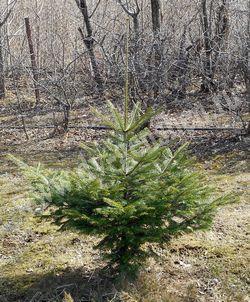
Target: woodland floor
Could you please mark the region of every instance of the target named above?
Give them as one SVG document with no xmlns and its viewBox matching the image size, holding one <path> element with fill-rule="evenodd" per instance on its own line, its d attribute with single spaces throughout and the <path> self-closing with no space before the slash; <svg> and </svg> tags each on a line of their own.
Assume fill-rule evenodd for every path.
<svg viewBox="0 0 250 302">
<path fill-rule="evenodd" d="M 176 239 L 169 246 L 151 247 L 160 256 L 158 260 L 149 259 L 146 268 L 135 283 L 119 282 L 99 272 L 103 265 L 98 252 L 92 248 L 99 239 L 68 232 L 58 232 L 56 227 L 47 222 L 39 220 L 35 213 L 37 206 L 32 203 L 27 196 L 27 185 L 14 165 L 5 158 L 10 153 L 21 158 L 30 164 L 40 161 L 49 167 L 69 169 L 77 164 L 81 155 L 80 143 L 99 139 L 105 135 L 105 131 L 70 129 L 68 133 L 52 135 L 53 129 L 28 129 L 29 140 L 27 141 L 22 130 L 7 129 L 0 129 L 0 288 L 0 302 L 40 302 L 44 301 L 62 302 L 65 291 L 71 294 L 75 302 L 86 301 L 199 302 L 246 302 L 250 301 L 250 189 L 249 138 L 230 132 L 197 132 L 193 133 L 167 131 L 159 133 L 165 140 L 173 142 L 173 148 L 185 141 L 190 141 L 190 153 L 197 156 L 197 169 L 204 169 L 210 183 L 214 183 L 220 192 L 234 192 L 240 198 L 236 204 L 226 206 L 219 210 L 212 228 L 206 232 L 199 232 Z M 227 113 L 221 114 L 214 112 L 194 115 L 191 108 L 181 112 L 162 114 L 153 122 L 153 126 L 171 125 L 177 121 L 188 126 L 230 126 L 235 123 Z M 72 111 L 72 124 L 89 125 L 90 121 L 97 123 L 88 107 L 79 108 Z M 17 125 L 14 105 L 10 102 L 7 109 L 0 110 L 0 125 Z M 52 116 L 49 109 L 38 116 L 30 111 L 25 112 L 29 115 L 27 125 L 51 124 Z M 60 112 L 56 118 L 60 119 Z"/>
</svg>

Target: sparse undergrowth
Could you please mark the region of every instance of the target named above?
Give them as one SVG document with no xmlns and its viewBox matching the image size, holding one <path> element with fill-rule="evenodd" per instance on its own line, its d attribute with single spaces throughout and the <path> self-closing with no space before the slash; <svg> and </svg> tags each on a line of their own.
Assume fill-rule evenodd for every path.
<svg viewBox="0 0 250 302">
<path fill-rule="evenodd" d="M 1 189 L 0 226 L 0 301 L 31 301 L 33 296 L 33 301 L 63 301 L 64 291 L 71 293 L 76 302 L 83 298 L 87 301 L 170 301 L 182 302 L 191 301 L 226 301 L 235 302 L 248 301 L 247 295 L 250 289 L 249 270 L 250 255 L 249 236 L 250 207 L 249 200 L 250 193 L 249 186 L 250 173 L 241 173 L 240 168 L 234 173 L 228 173 L 221 167 L 231 163 L 224 157 L 216 158 L 216 165 L 212 158 L 201 164 L 207 169 L 210 178 L 214 180 L 223 191 L 235 191 L 240 197 L 239 203 L 225 207 L 218 214 L 213 227 L 209 232 L 189 235 L 174 241 L 168 246 L 157 248 L 152 245 L 152 250 L 161 256 L 158 261 L 149 260 L 146 268 L 135 284 L 130 284 L 115 281 L 98 270 L 103 265 L 97 252 L 93 248 L 97 238 L 68 233 L 58 233 L 55 226 L 42 222 L 34 215 L 35 207 L 27 199 L 24 194 L 26 189 L 20 178 L 12 170 L 12 174 L 2 174 L 0 178 Z M 7 167 L 2 167 L 5 172 Z"/>
</svg>

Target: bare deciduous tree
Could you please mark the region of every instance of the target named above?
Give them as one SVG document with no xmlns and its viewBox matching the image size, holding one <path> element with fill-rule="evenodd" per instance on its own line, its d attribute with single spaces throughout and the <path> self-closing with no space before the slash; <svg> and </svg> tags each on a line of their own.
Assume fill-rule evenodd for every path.
<svg viewBox="0 0 250 302">
<path fill-rule="evenodd" d="M 224 41 L 225 40 L 229 25 L 228 14 L 228 0 L 223 0 L 219 1 L 217 9 L 213 9 L 213 2 L 211 2 L 208 9 L 208 0 L 201 0 L 201 19 L 203 34 L 205 52 L 204 67 L 203 82 L 201 88 L 202 91 L 206 92 L 218 88 L 214 80 L 215 74 L 220 53 L 222 49 Z M 215 14 L 215 17 L 212 15 Z"/>
<path fill-rule="evenodd" d="M 89 55 L 91 62 L 96 83 L 97 83 L 98 87 L 98 88 L 101 92 L 103 89 L 103 83 L 101 75 L 96 61 L 96 57 L 94 51 L 94 43 L 95 41 L 93 35 L 93 31 L 90 19 L 94 12 L 95 12 L 96 8 L 94 9 L 93 13 L 89 16 L 88 9 L 88 8 L 86 0 L 75 0 L 79 9 L 80 9 L 81 13 L 82 13 L 86 29 L 87 35 L 88 36 L 85 36 L 81 28 L 79 28 L 80 33 L 86 47 L 89 53 Z M 100 1 L 97 3 L 97 7 L 99 5 Z"/>
</svg>

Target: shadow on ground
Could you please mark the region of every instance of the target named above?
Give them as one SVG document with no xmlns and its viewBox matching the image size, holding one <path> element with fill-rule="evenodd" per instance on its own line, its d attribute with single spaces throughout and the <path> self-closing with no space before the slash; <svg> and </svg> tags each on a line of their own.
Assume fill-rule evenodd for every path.
<svg viewBox="0 0 250 302">
<path fill-rule="evenodd" d="M 0 302 L 53 302 L 62 302 L 64 297 L 65 292 L 70 293 L 75 302 L 86 301 L 109 301 L 115 298 L 117 291 L 114 285 L 115 279 L 100 271 L 92 271 L 88 272 L 81 269 L 75 270 L 68 269 L 64 271 L 56 273 L 49 273 L 44 275 L 28 274 L 22 276 L 18 276 L 11 280 L 7 279 L 0 279 L 0 286 L 1 290 L 0 297 Z"/>
<path fill-rule="evenodd" d="M 241 139 L 237 137 L 231 137 L 226 139 L 224 138 L 219 138 L 211 140 L 197 140 L 193 142 L 190 147 L 191 153 L 195 155 L 199 160 L 204 161 L 211 160 L 215 163 L 221 162 L 221 166 L 214 167 L 216 172 L 220 174 L 223 174 L 239 172 L 241 173 L 245 172 L 249 172 L 249 166 L 247 163 L 250 158 L 250 151 L 249 153 L 250 145 L 250 137 L 245 137 Z"/>
</svg>

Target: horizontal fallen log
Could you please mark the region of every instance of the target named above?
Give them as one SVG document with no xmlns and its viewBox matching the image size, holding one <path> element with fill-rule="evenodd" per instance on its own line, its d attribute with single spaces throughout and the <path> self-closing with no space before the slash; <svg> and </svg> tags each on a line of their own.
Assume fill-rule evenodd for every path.
<svg viewBox="0 0 250 302">
<path fill-rule="evenodd" d="M 239 128 L 211 127 L 204 128 L 200 127 L 151 127 L 155 130 L 160 131 L 227 131 L 239 132 L 244 132 L 247 131 L 243 128 Z M 79 129 L 100 130 L 110 130 L 110 128 L 105 126 L 98 126 L 92 125 L 86 126 L 74 125 L 70 125 L 69 124 L 68 129 Z M 26 125 L 27 130 L 28 129 L 53 129 L 57 128 L 53 125 L 35 125 L 29 126 L 31 125 Z M 23 129 L 23 126 L 7 125 L 0 125 L 0 130 Z M 57 127 L 62 128 L 62 125 Z"/>
</svg>

